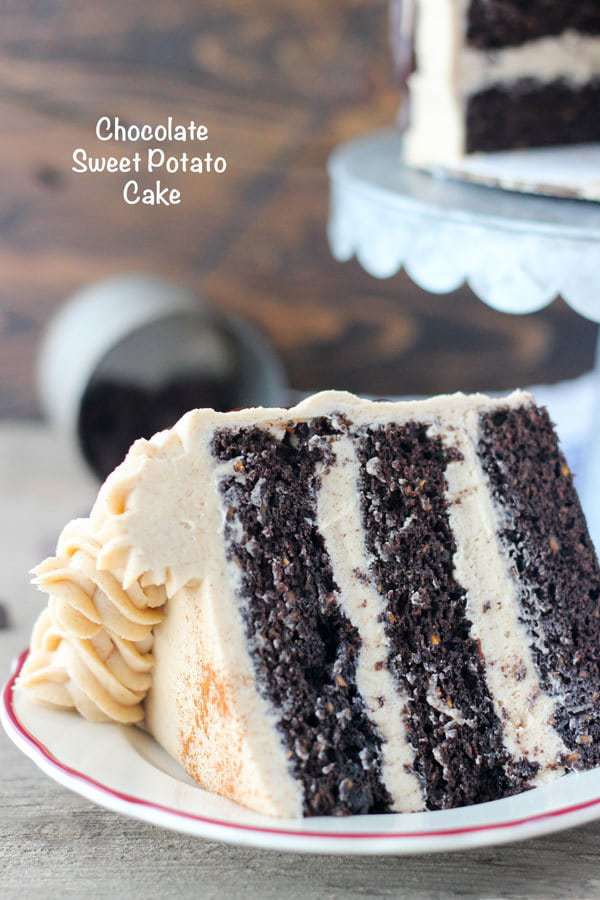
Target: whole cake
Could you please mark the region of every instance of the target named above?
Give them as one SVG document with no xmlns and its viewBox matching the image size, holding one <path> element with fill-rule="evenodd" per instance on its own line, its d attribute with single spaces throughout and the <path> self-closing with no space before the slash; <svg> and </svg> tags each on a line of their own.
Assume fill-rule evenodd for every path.
<svg viewBox="0 0 600 900">
<path fill-rule="evenodd" d="M 171 430 L 135 443 L 124 461 L 104 483 L 89 519 L 72 521 L 59 539 L 57 555 L 36 568 L 37 583 L 50 599 L 36 626 L 19 687 L 41 702 L 76 709 L 89 719 L 143 724 L 201 785 L 261 812 L 287 817 L 443 809 L 501 798 L 600 762 L 600 571 L 567 466 L 546 411 L 521 391 L 502 399 L 456 395 L 415 402 L 367 402 L 345 393 L 326 391 L 291 409 L 258 409 L 222 414 L 207 410 L 191 411 Z"/>
<path fill-rule="evenodd" d="M 471 152 L 600 141 L 600 0 L 569 2 L 557 0 L 393 0 L 392 35 L 397 61 L 408 78 L 410 122 L 405 143 L 405 158 L 416 165 L 451 164 Z"/>
</svg>

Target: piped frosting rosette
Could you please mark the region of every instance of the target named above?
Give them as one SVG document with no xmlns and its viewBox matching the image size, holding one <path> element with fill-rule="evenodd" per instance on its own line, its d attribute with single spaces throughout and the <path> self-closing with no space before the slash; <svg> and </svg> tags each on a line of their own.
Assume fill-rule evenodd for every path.
<svg viewBox="0 0 600 900">
<path fill-rule="evenodd" d="M 30 652 L 21 674 L 20 685 L 38 702 L 66 708 L 74 707 L 88 720 L 133 723 L 141 721 L 144 715 L 142 702 L 151 684 L 153 627 L 162 621 L 166 592 L 163 586 L 143 583 L 142 577 L 131 581 L 121 563 L 127 558 L 126 548 L 120 546 L 119 531 L 110 515 L 96 531 L 90 519 L 74 520 L 66 526 L 59 539 L 56 556 L 46 559 L 33 572 L 35 584 L 49 596 L 48 606 L 39 617 L 33 631 Z"/>
<path fill-rule="evenodd" d="M 203 536 L 189 527 L 203 501 L 201 485 L 199 494 L 191 490 L 197 447 L 197 431 L 193 417 L 184 416 L 174 428 L 133 444 L 124 462 L 111 474 L 101 489 L 89 519 L 76 519 L 66 526 L 59 539 L 56 556 L 46 559 L 33 572 L 35 584 L 50 597 L 34 628 L 30 650 L 18 683 L 34 700 L 50 705 L 77 709 L 85 718 L 96 721 L 139 722 L 144 718 L 143 701 L 152 683 L 153 655 L 153 629 L 165 618 L 164 604 L 186 585 L 197 583 L 197 559 Z M 169 521 L 168 541 L 165 537 L 164 521 Z"/>
</svg>

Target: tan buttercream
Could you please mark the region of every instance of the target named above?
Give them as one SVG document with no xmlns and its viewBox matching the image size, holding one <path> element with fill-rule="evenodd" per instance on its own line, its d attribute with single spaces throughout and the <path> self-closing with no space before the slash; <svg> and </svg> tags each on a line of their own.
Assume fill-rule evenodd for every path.
<svg viewBox="0 0 600 900">
<path fill-rule="evenodd" d="M 451 423 L 442 421 L 430 429 L 431 435 L 439 434 L 447 445 L 455 446 L 462 458 L 450 463 L 446 470 L 447 492 L 450 524 L 455 542 L 454 576 L 467 593 L 467 616 L 471 622 L 471 636 L 478 641 L 484 661 L 486 680 L 495 711 L 502 725 L 504 745 L 514 760 L 526 759 L 541 766 L 534 783 L 543 783 L 557 766 L 562 755 L 568 751 L 553 725 L 558 699 L 542 692 L 526 628 L 520 620 L 516 582 L 510 571 L 510 562 L 499 540 L 500 522 L 477 451 L 479 436 L 479 412 L 469 409 L 461 419 Z M 468 719 L 468 709 L 461 712 Z"/>
<path fill-rule="evenodd" d="M 34 570 L 34 581 L 40 589 L 49 595 L 48 607 L 43 611 L 34 629 L 30 652 L 18 682 L 40 701 L 64 707 L 75 707 L 84 717 L 96 721 L 112 720 L 124 723 L 134 723 L 143 720 L 142 702 L 151 684 L 153 627 L 162 621 L 163 613 L 159 608 L 166 600 L 164 588 L 154 586 L 143 587 L 134 581 L 125 592 L 116 573 L 100 568 L 98 564 L 100 545 L 95 537 L 89 520 L 81 519 L 68 523 L 58 542 L 57 555 L 46 560 Z"/>
<path fill-rule="evenodd" d="M 388 666 L 389 647 L 382 620 L 386 609 L 385 601 L 374 585 L 370 571 L 371 562 L 365 544 L 358 490 L 360 468 L 352 439 L 342 435 L 330 446 L 336 460 L 324 466 L 320 474 L 321 484 L 317 500 L 317 527 L 324 540 L 339 591 L 337 597 L 343 611 L 360 634 L 361 642 L 356 671 L 356 683 L 370 716 L 382 739 L 382 779 L 392 799 L 392 808 L 398 812 L 409 812 L 424 809 L 424 799 L 421 785 L 413 767 L 414 752 L 408 740 L 405 713 L 408 700 L 397 687 Z"/>
</svg>

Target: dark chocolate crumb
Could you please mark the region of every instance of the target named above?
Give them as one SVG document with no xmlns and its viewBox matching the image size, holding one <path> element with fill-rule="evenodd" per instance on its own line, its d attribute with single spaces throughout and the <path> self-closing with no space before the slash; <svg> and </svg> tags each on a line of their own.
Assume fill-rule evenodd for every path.
<svg viewBox="0 0 600 900">
<path fill-rule="evenodd" d="M 559 35 L 566 30 L 570 30 L 583 33 L 600 35 L 600 6 L 596 0 L 578 0 L 578 2 L 557 2 L 557 0 L 471 0 L 468 8 L 467 23 L 467 42 L 472 46 L 482 49 L 496 49 L 508 46 L 516 46 L 541 37 Z"/>
<path fill-rule="evenodd" d="M 502 510 L 505 522 L 500 537 L 517 572 L 522 620 L 528 628 L 533 656 L 543 691 L 560 698 L 554 724 L 568 748 L 579 751 L 571 765 L 591 766 L 600 764 L 600 707 L 598 700 L 600 689 L 600 568 L 568 467 L 559 449 L 553 426 L 546 410 L 532 406 L 505 410 L 501 420 L 488 415 L 482 417 L 479 453 L 491 484 L 495 500 Z"/>
<path fill-rule="evenodd" d="M 365 430 L 357 444 L 361 466 L 363 514 L 367 547 L 373 559 L 372 575 L 387 603 L 383 621 L 391 649 L 387 664 L 408 701 L 406 725 L 415 754 L 414 770 L 420 778 L 429 809 L 449 808 L 498 798 L 525 789 L 538 767 L 523 760 L 514 764 L 504 746 L 501 723 L 495 713 L 486 681 L 481 649 L 471 636 L 466 610 L 466 593 L 453 576 L 454 538 L 449 525 L 445 475 L 446 465 L 460 457 L 456 450 L 446 448 L 439 438 L 429 437 L 427 425 L 413 422 L 403 426 L 393 425 Z M 465 719 L 461 722 L 430 703 L 431 691 L 450 712 L 455 707 Z M 410 528 L 402 527 L 410 519 Z"/>
<path fill-rule="evenodd" d="M 260 428 L 217 431 L 212 450 L 220 461 L 234 460 L 234 473 L 220 482 L 225 504 L 235 512 L 225 529 L 229 555 L 239 563 L 242 574 L 242 612 L 260 689 L 269 699 L 279 714 L 279 729 L 289 750 L 290 765 L 304 786 L 306 815 L 341 815 L 388 811 L 392 802 L 381 780 L 381 741 L 356 686 L 356 662 L 361 645 L 360 634 L 341 611 L 329 556 L 316 526 L 316 498 L 319 485 L 319 468 L 327 465 L 332 455 L 327 442 L 347 423 L 319 418 L 309 423 L 289 423 L 282 440 Z"/>
<path fill-rule="evenodd" d="M 522 147 L 573 144 L 600 140 L 600 77 L 575 87 L 563 79 L 542 84 L 534 79 L 522 79 L 508 86 L 494 85 L 470 96 L 467 106 L 467 152 L 486 151 L 498 151 Z"/>
</svg>

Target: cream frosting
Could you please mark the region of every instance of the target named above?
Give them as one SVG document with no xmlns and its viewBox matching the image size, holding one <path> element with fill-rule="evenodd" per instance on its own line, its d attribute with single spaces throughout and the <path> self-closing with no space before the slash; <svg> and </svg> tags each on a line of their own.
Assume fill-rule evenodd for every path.
<svg viewBox="0 0 600 900">
<path fill-rule="evenodd" d="M 359 464 L 352 439 L 344 436 L 336 440 L 331 448 L 336 461 L 323 467 L 317 501 L 317 527 L 325 542 L 339 590 L 338 601 L 343 611 L 360 633 L 361 647 L 357 662 L 356 683 L 366 705 L 370 718 L 375 724 L 382 739 L 382 779 L 392 799 L 393 809 L 399 812 L 409 812 L 424 809 L 424 800 L 420 782 L 414 771 L 414 752 L 408 741 L 403 709 L 409 700 L 397 688 L 387 665 L 389 649 L 382 621 L 386 603 L 375 587 L 369 572 L 370 560 L 366 549 L 358 492 Z"/>
<path fill-rule="evenodd" d="M 71 522 L 63 531 L 58 542 L 57 555 L 46 560 L 34 570 L 34 581 L 40 589 L 49 595 L 48 605 L 39 618 L 34 629 L 30 653 L 18 681 L 39 701 L 63 707 L 75 707 L 84 717 L 96 721 L 140 722 L 143 718 L 142 702 L 151 684 L 153 628 L 163 620 L 163 613 L 159 608 L 167 601 L 164 587 L 133 582 L 125 592 L 116 573 L 99 567 L 100 542 L 94 537 L 90 521 L 82 519 Z"/>
<path fill-rule="evenodd" d="M 465 47 L 460 54 L 458 79 L 460 91 L 463 96 L 478 92 L 499 82 L 508 85 L 518 79 L 530 78 L 540 82 L 549 82 L 561 79 L 577 87 L 600 75 L 600 38 L 596 35 L 585 35 L 569 30 L 560 35 L 537 38 L 519 46 L 502 48 L 494 51 L 479 50 L 471 47 Z"/>
<path fill-rule="evenodd" d="M 122 553 L 126 546 L 125 584 L 136 578 L 164 582 L 168 599 L 168 616 L 154 631 L 154 681 L 145 703 L 146 725 L 158 741 L 201 785 L 266 814 L 293 817 L 302 816 L 302 788 L 292 775 L 271 705 L 259 694 L 236 596 L 237 570 L 225 559 L 224 516 L 218 481 L 225 473 L 209 449 L 215 427 L 230 421 L 250 422 L 255 418 L 267 419 L 267 410 L 220 415 L 204 409 L 188 414 L 171 431 L 163 432 L 148 442 L 137 442 L 123 466 L 106 483 L 91 514 L 92 522 L 111 521 L 110 538 L 104 549 L 104 556 Z"/>
<path fill-rule="evenodd" d="M 464 107 L 459 84 L 460 76 L 460 57 L 464 49 L 464 24 L 468 0 L 414 0 L 416 7 L 415 52 L 417 67 L 408 80 L 410 96 L 410 123 L 404 139 L 404 152 L 406 160 L 417 165 L 453 161 L 461 158 L 464 154 L 466 141 L 465 136 Z"/>
<path fill-rule="evenodd" d="M 530 645 L 530 637 L 520 619 L 516 585 L 509 569 L 509 561 L 499 541 L 499 520 L 477 452 L 479 433 L 479 413 L 468 411 L 451 431 L 444 422 L 431 428 L 429 433 L 441 435 L 445 443 L 456 447 L 463 458 L 448 465 L 446 474 L 450 524 L 457 548 L 454 559 L 454 576 L 467 592 L 467 615 L 471 622 L 471 635 L 479 641 L 485 665 L 485 675 L 495 711 L 502 725 L 504 746 L 515 760 L 526 759 L 541 766 L 534 783 L 545 782 L 561 755 L 569 752 L 552 724 L 558 700 L 542 692 Z"/>
</svg>

